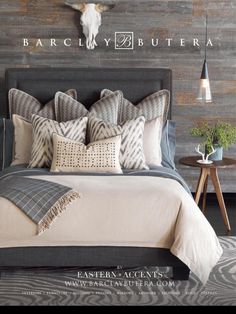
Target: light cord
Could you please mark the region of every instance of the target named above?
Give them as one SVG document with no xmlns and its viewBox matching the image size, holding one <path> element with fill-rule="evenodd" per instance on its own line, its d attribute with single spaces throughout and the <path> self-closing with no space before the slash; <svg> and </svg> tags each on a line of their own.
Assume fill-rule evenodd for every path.
<svg viewBox="0 0 236 314">
<path fill-rule="evenodd" d="M 208 34 L 208 15 L 206 12 L 206 25 L 205 40 L 205 62 L 207 58 L 207 48 Z"/>
</svg>

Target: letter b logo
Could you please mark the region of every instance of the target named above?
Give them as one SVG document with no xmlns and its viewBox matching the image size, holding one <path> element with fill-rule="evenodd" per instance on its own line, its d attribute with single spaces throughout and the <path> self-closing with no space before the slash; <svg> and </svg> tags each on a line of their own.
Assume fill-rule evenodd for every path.
<svg viewBox="0 0 236 314">
<path fill-rule="evenodd" d="M 115 35 L 115 49 L 118 50 L 133 50 L 134 48 L 134 33 L 132 32 L 116 32 Z"/>
</svg>

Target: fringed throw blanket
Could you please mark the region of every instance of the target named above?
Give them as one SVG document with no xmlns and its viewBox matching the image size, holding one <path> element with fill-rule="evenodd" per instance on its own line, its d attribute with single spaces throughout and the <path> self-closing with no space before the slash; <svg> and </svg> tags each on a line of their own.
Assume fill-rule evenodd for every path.
<svg viewBox="0 0 236 314">
<path fill-rule="evenodd" d="M 11 176 L 5 178 L 0 181 L 0 196 L 5 198 L 12 202 L 30 218 L 38 227 L 38 234 L 40 234 L 50 227 L 54 220 L 56 218 L 64 211 L 69 203 L 79 197 L 79 193 L 66 186 L 60 185 L 60 184 L 44 180 L 24 177 Z"/>
</svg>

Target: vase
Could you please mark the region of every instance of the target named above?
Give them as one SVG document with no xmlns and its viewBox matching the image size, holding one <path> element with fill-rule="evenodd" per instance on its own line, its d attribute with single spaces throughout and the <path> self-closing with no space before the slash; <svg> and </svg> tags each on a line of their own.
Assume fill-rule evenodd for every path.
<svg viewBox="0 0 236 314">
<path fill-rule="evenodd" d="M 209 160 L 216 161 L 221 161 L 223 158 L 223 147 L 222 147 L 217 146 L 213 148 L 216 149 L 216 152 L 213 154 L 209 156 Z"/>
</svg>

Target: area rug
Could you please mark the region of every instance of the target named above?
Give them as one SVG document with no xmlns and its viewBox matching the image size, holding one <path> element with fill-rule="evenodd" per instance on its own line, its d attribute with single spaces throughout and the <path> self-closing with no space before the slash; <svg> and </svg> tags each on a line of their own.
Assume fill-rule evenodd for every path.
<svg viewBox="0 0 236 314">
<path fill-rule="evenodd" d="M 220 241 L 224 251 L 222 258 L 213 270 L 205 287 L 203 287 L 197 278 L 191 273 L 189 281 L 173 281 L 171 278 L 171 272 L 169 268 L 118 269 L 59 269 L 19 270 L 3 272 L 0 281 L 0 305 L 101 305 L 105 306 L 120 305 L 142 305 L 167 305 L 171 306 L 182 305 L 236 305 L 236 237 L 220 237 Z"/>
</svg>

